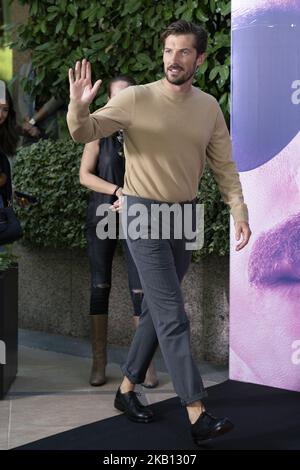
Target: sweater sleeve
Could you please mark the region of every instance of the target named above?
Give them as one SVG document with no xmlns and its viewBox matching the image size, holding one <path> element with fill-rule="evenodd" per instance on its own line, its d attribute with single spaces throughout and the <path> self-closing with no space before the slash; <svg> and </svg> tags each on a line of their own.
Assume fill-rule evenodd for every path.
<svg viewBox="0 0 300 470">
<path fill-rule="evenodd" d="M 207 156 L 207 161 L 212 170 L 222 196 L 224 201 L 229 207 L 235 222 L 244 221 L 248 222 L 248 210 L 244 200 L 239 175 L 235 163 L 232 158 L 232 148 L 229 134 L 223 114 L 219 106 L 214 131 L 206 150 Z"/>
<path fill-rule="evenodd" d="M 132 86 L 121 91 L 114 97 L 103 107 L 91 114 L 90 115 L 88 105 L 79 103 L 71 99 L 69 104 L 67 116 L 67 122 L 70 133 L 73 139 L 78 142 L 87 143 L 110 135 L 121 129 L 125 130 L 132 125 L 134 110 L 134 87 Z"/>
</svg>

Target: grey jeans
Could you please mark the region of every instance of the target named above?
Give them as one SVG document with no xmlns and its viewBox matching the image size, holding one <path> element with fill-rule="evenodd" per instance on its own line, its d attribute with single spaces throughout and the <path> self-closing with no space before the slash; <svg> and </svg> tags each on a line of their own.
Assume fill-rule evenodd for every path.
<svg viewBox="0 0 300 470">
<path fill-rule="evenodd" d="M 170 222 L 170 239 L 164 239 L 160 236 L 156 239 L 138 237 L 134 239 L 127 235 L 127 243 L 138 270 L 144 294 L 139 325 L 135 333 L 126 362 L 122 367 L 122 372 L 133 383 L 138 384 L 144 381 L 147 369 L 159 344 L 166 366 L 173 383 L 174 388 L 184 406 L 207 396 L 198 368 L 192 356 L 190 338 L 190 329 L 189 320 L 186 314 L 180 284 L 187 271 L 191 258 L 191 251 L 186 250 L 186 238 L 176 239 L 174 235 L 174 223 Z M 150 212 L 151 204 L 157 204 L 157 201 L 131 196 L 125 196 L 126 202 L 122 215 L 123 228 L 131 222 L 127 212 L 132 205 L 136 203 L 146 205 Z M 141 232 L 150 234 L 151 228 L 148 220 L 143 223 Z M 195 206 L 195 201 L 191 203 Z M 124 228 L 124 233 L 128 232 Z"/>
</svg>

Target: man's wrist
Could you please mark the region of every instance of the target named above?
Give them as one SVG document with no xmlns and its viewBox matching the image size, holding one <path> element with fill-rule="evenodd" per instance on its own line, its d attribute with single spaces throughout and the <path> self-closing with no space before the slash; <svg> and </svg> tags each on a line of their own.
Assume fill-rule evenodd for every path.
<svg viewBox="0 0 300 470">
<path fill-rule="evenodd" d="M 122 187 L 118 186 L 116 186 L 114 190 L 113 195 L 118 196 L 116 197 L 120 197 L 122 194 Z"/>
<path fill-rule="evenodd" d="M 234 222 L 235 226 L 237 224 L 244 224 L 242 223 L 249 225 L 249 222 L 246 220 L 238 220 Z"/>
<path fill-rule="evenodd" d="M 35 126 L 36 122 L 36 121 L 33 117 L 29 120 L 29 124 L 32 124 L 30 125 Z"/>
</svg>

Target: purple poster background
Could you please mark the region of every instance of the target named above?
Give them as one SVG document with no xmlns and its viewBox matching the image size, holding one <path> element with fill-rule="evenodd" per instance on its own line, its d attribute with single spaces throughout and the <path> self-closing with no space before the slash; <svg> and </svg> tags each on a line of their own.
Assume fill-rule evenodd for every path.
<svg viewBox="0 0 300 470">
<path fill-rule="evenodd" d="M 230 318 L 230 378 L 243 381 L 300 391 L 300 0 L 232 0 L 232 116 L 231 131 L 234 155 L 239 171 L 245 199 L 249 209 L 252 236 L 249 245 L 239 253 L 235 251 L 234 231 L 231 225 Z"/>
</svg>

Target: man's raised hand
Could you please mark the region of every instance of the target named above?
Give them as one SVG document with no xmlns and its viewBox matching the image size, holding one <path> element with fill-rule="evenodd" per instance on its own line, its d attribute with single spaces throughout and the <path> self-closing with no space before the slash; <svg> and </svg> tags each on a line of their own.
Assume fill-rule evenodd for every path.
<svg viewBox="0 0 300 470">
<path fill-rule="evenodd" d="M 95 97 L 100 87 L 102 81 L 98 79 L 92 87 L 91 78 L 91 64 L 84 58 L 81 64 L 80 61 L 76 61 L 75 70 L 75 81 L 72 68 L 69 69 L 70 96 L 70 98 L 74 100 L 83 104 L 90 104 Z"/>
</svg>

